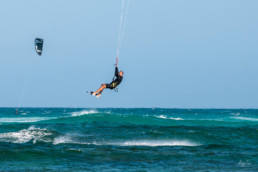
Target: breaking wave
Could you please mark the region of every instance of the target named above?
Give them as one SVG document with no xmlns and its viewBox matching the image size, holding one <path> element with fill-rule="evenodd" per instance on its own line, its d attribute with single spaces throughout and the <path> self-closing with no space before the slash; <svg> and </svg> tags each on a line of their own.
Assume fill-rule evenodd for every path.
<svg viewBox="0 0 258 172">
<path fill-rule="evenodd" d="M 98 113 L 97 111 L 93 110 L 82 110 L 84 111 L 72 112 L 72 116 L 80 116 L 89 114 L 93 114 Z"/>
<path fill-rule="evenodd" d="M 232 118 L 241 120 L 252 121 L 258 121 L 258 118 L 242 117 L 232 117 Z"/>
<path fill-rule="evenodd" d="M 84 111 L 72 112 L 71 115 L 66 116 L 52 117 L 18 117 L 4 118 L 0 118 L 0 123 L 30 123 L 42 121 L 58 119 L 64 118 L 75 117 L 89 114 L 93 114 L 98 113 L 97 111 L 93 110 L 82 110 Z"/>
<path fill-rule="evenodd" d="M 197 144 L 190 141 L 185 140 L 179 141 L 181 140 L 137 140 L 133 141 L 129 141 L 119 142 L 103 143 L 108 145 L 123 146 L 146 146 L 150 147 L 165 146 L 200 146 L 200 144 Z M 104 144 L 99 144 L 102 145 Z"/>
<path fill-rule="evenodd" d="M 186 140 L 143 140 L 121 141 L 117 141 L 107 142 L 109 141 L 103 142 L 99 141 L 89 142 L 84 142 L 74 141 L 71 137 L 67 136 L 62 136 L 55 139 L 54 140 L 53 144 L 84 144 L 88 145 L 107 146 L 145 146 L 149 147 L 166 146 L 201 146 L 201 144 L 199 144 Z"/>
<path fill-rule="evenodd" d="M 54 145 L 63 144 L 77 144 L 103 146 L 145 146 L 149 147 L 166 146 L 199 146 L 201 145 L 188 140 L 128 140 L 120 141 L 122 140 L 114 141 L 85 141 L 85 137 L 83 136 L 79 137 L 75 137 L 73 134 L 57 135 L 56 132 L 48 130 L 49 129 L 43 128 L 44 129 L 33 127 L 35 126 L 32 126 L 27 129 L 23 129 L 19 131 L 15 132 L 1 133 L 0 136 L 0 142 L 22 143 L 32 142 L 34 144 L 38 143 L 36 142 L 41 142 L 50 143 Z"/>
<path fill-rule="evenodd" d="M 37 141 L 50 142 L 51 142 L 51 138 L 47 137 L 53 135 L 53 133 L 52 133 L 46 129 L 34 128 L 36 127 L 32 126 L 27 129 L 24 129 L 17 132 L 1 133 L 0 136 L 0 141 L 3 142 L 20 143 L 26 143 L 31 141 L 35 144 Z"/>
<path fill-rule="evenodd" d="M 116 124 L 126 125 L 130 124 L 135 125 L 142 125 L 175 126 L 212 126 L 233 126 L 254 125 L 258 120 L 258 118 L 247 117 L 233 116 L 212 116 L 204 115 L 196 117 L 197 116 L 186 114 L 188 115 L 177 113 L 163 113 L 161 114 L 149 112 L 132 112 L 128 111 L 122 112 L 119 110 L 112 110 L 108 109 L 106 110 L 98 109 L 100 110 L 89 109 L 85 109 L 77 110 L 77 109 L 72 111 L 63 113 L 63 109 L 58 112 L 54 111 L 45 115 L 45 111 L 36 114 L 40 116 L 28 116 L 30 115 L 22 116 L 7 116 L 0 117 L 0 123 L 40 123 L 43 121 L 42 123 L 75 123 L 75 124 L 87 122 L 87 123 L 102 122 Z"/>
<path fill-rule="evenodd" d="M 59 117 L 22 117 L 18 118 L 0 118 L 0 123 L 29 123 L 42 121 L 54 119 L 56 119 Z"/>
<path fill-rule="evenodd" d="M 179 120 L 185 120 L 181 118 L 167 117 L 163 115 L 158 115 L 160 116 L 154 116 L 158 118 L 166 119 Z"/>
<path fill-rule="evenodd" d="M 64 136 L 60 136 L 56 138 L 54 138 L 53 143 L 54 145 L 59 144 L 69 143 L 73 143 L 76 144 L 76 142 L 74 142 L 70 136 L 66 135 Z"/>
</svg>

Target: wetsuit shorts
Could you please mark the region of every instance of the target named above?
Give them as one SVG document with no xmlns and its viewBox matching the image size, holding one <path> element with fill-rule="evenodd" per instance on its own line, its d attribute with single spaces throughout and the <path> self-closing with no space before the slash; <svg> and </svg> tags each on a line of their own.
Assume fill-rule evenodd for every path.
<svg viewBox="0 0 258 172">
<path fill-rule="evenodd" d="M 105 83 L 106 87 L 106 88 L 113 89 L 116 87 L 116 84 L 111 82 L 112 83 L 106 84 Z"/>
</svg>

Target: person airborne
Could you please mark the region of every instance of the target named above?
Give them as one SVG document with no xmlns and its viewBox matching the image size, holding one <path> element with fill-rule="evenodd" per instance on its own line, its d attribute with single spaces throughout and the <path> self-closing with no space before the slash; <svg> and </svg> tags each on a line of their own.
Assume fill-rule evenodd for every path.
<svg viewBox="0 0 258 172">
<path fill-rule="evenodd" d="M 113 89 L 114 89 L 122 82 L 123 78 L 123 73 L 124 75 L 123 71 L 119 71 L 116 63 L 115 72 L 115 77 L 117 78 L 113 79 L 113 81 L 111 83 L 107 84 L 102 84 L 100 88 L 96 91 L 95 92 L 91 92 L 91 95 L 96 96 L 98 98 L 100 98 L 101 94 L 102 93 L 104 89 L 108 88 L 112 90 Z"/>
</svg>

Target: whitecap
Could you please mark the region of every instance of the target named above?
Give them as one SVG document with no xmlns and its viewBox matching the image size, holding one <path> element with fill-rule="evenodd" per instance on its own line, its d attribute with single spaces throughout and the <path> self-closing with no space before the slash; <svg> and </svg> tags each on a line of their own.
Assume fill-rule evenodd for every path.
<svg viewBox="0 0 258 172">
<path fill-rule="evenodd" d="M 93 114 L 98 113 L 97 111 L 93 110 L 85 110 L 77 112 L 72 112 L 72 116 L 80 116 L 89 114 Z"/>
<path fill-rule="evenodd" d="M 162 115 L 158 116 L 156 116 L 154 117 L 165 119 L 167 119 L 167 117 Z"/>
<path fill-rule="evenodd" d="M 53 134 L 45 129 L 36 128 L 33 126 L 32 126 L 27 129 L 24 129 L 16 132 L 2 133 L 0 135 L 0 141 L 4 142 L 19 143 L 26 143 L 32 140 L 34 144 L 38 141 L 51 142 L 51 140 L 50 139 L 45 137 L 45 136 L 49 136 Z"/>
<path fill-rule="evenodd" d="M 146 140 L 134 141 L 128 141 L 120 142 L 122 141 L 112 142 L 96 142 L 98 141 L 92 142 L 81 142 L 75 141 L 70 137 L 64 136 L 60 136 L 62 137 L 55 138 L 53 143 L 54 145 L 61 144 L 79 144 L 88 145 L 107 146 L 124 146 L 126 147 L 135 146 L 133 147 L 138 146 L 155 147 L 180 146 L 190 146 L 188 147 L 197 146 L 201 146 L 201 144 L 194 143 L 189 141 L 172 140 L 158 141 L 150 141 Z"/>
<path fill-rule="evenodd" d="M 179 120 L 185 120 L 181 118 L 175 118 L 171 117 L 167 119 Z"/>
<path fill-rule="evenodd" d="M 129 141 L 119 142 L 103 143 L 98 145 L 106 145 L 123 146 L 146 146 L 150 147 L 165 146 L 200 146 L 200 144 L 194 143 L 190 141 L 186 140 L 155 140 L 157 141 L 151 140 L 137 140 L 133 141 Z"/>
<path fill-rule="evenodd" d="M 99 141 L 90 142 L 76 141 L 72 139 L 72 137 L 65 135 L 66 136 L 61 136 L 54 139 L 53 143 L 54 145 L 59 144 L 78 144 L 104 146 L 139 146 L 154 147 L 177 146 L 201 146 L 201 144 L 199 144 L 186 140 L 138 140 L 122 141 L 102 142 L 104 141 L 97 142 Z"/>
<path fill-rule="evenodd" d="M 61 136 L 54 139 L 53 142 L 54 145 L 59 144 L 72 143 L 76 143 L 74 142 L 73 141 L 70 136 L 66 135 L 65 136 Z"/>
<path fill-rule="evenodd" d="M 160 116 L 154 116 L 158 118 L 166 119 L 179 120 L 184 120 L 181 118 L 177 118 L 171 117 L 167 117 L 163 115 L 158 115 Z"/>
<path fill-rule="evenodd" d="M 258 121 L 258 118 L 242 117 L 230 117 L 232 118 L 241 120 L 254 121 Z"/>
<path fill-rule="evenodd" d="M 0 122 L 3 123 L 28 123 L 41 121 L 53 119 L 57 119 L 57 117 L 22 117 L 20 118 L 0 118 Z"/>
</svg>

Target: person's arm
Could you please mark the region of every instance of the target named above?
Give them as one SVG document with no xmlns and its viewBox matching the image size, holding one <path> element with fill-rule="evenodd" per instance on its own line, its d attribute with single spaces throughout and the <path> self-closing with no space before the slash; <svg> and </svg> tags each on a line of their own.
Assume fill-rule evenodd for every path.
<svg viewBox="0 0 258 172">
<path fill-rule="evenodd" d="M 119 74 L 118 70 L 118 67 L 116 65 L 115 70 L 115 76 L 118 77 L 118 72 Z"/>
</svg>

